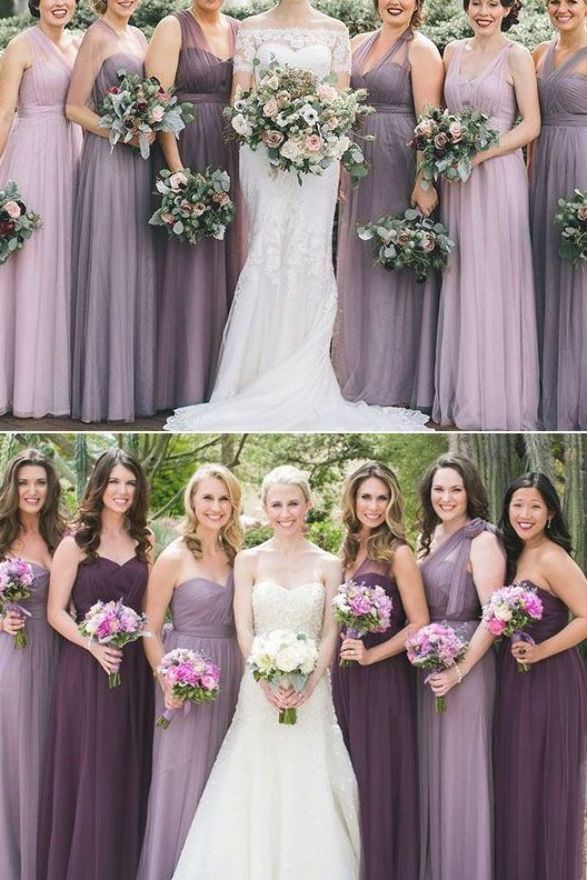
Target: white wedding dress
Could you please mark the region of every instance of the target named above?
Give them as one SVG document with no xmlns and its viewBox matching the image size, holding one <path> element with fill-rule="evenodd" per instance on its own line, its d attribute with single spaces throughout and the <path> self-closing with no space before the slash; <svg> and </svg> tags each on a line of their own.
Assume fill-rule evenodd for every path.
<svg viewBox="0 0 587 880">
<path fill-rule="evenodd" d="M 334 711 L 328 677 L 324 674 L 308 701 L 298 709 L 296 725 L 279 725 L 277 713 L 247 668 L 243 678 L 235 715 L 210 775 L 172 880 L 359 880 L 360 849 L 357 784 Z M 286 628 L 320 638 L 324 609 L 325 588 L 320 583 L 310 583 L 288 590 L 271 581 L 257 583 L 252 595 L 255 635 Z"/>
<path fill-rule="evenodd" d="M 272 172 L 262 146 L 255 151 L 243 146 L 240 151 L 240 181 L 244 198 L 249 235 L 247 260 L 240 277 L 224 335 L 216 383 L 209 403 L 179 408 L 164 426 L 171 431 L 326 430 L 423 431 L 428 417 L 419 412 L 347 402 L 342 398 L 330 359 L 330 343 L 336 314 L 337 292 L 332 263 L 332 240 L 339 171 L 337 162 L 328 168 L 322 177 L 305 176 L 301 185 L 293 172 Z M 347 27 L 333 19 L 318 27 L 274 29 L 244 22 L 240 26 L 235 49 L 234 70 L 253 71 L 253 58 L 258 58 L 262 68 L 274 58 L 281 63 L 309 69 L 320 77 L 350 69 L 350 50 Z"/>
</svg>

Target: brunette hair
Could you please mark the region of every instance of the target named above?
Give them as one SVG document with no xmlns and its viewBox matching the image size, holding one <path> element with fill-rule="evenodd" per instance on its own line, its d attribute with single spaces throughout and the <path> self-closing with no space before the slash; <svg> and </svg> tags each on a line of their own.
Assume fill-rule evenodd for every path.
<svg viewBox="0 0 587 880">
<path fill-rule="evenodd" d="M 424 4 L 425 0 L 416 0 L 416 7 L 410 22 L 410 27 L 417 28 L 421 26 L 425 19 Z M 379 15 L 379 4 L 378 0 L 373 0 L 374 11 Z"/>
<path fill-rule="evenodd" d="M 20 452 L 9 461 L 0 488 L 0 560 L 8 555 L 12 546 L 19 536 L 22 528 L 19 513 L 19 499 L 18 482 L 19 472 L 22 467 L 29 465 L 43 468 L 47 478 L 47 497 L 40 514 L 39 531 L 51 554 L 53 554 L 66 529 L 66 522 L 60 511 L 60 484 L 52 461 L 44 454 L 34 449 L 28 449 Z"/>
<path fill-rule="evenodd" d="M 216 464 L 206 464 L 201 467 L 193 474 L 188 483 L 184 495 L 184 502 L 185 516 L 180 527 L 180 533 L 184 542 L 197 560 L 202 558 L 202 548 L 201 541 L 197 534 L 198 521 L 193 508 L 193 496 L 203 479 L 214 478 L 221 480 L 225 486 L 232 506 L 230 520 L 220 529 L 219 541 L 228 558 L 231 565 L 242 544 L 244 532 L 239 519 L 241 504 L 241 485 L 229 469 L 222 465 Z"/>
<path fill-rule="evenodd" d="M 502 21 L 501 26 L 502 31 L 508 31 L 513 26 L 519 22 L 519 18 L 520 12 L 523 7 L 522 0 L 500 0 L 501 6 L 511 11 Z M 465 11 L 468 11 L 470 4 L 470 0 L 463 0 L 463 6 Z"/>
<path fill-rule="evenodd" d="M 120 465 L 132 472 L 136 479 L 136 486 L 132 506 L 126 514 L 126 526 L 129 534 L 137 543 L 136 552 L 139 559 L 146 562 L 150 545 L 150 532 L 147 526 L 148 496 L 148 484 L 141 465 L 133 455 L 120 449 L 105 452 L 96 460 L 74 521 L 75 529 L 74 537 L 77 544 L 92 561 L 97 560 L 102 524 L 101 519 L 103 507 L 103 497 L 112 471 L 116 465 Z"/>
<path fill-rule="evenodd" d="M 342 508 L 342 520 L 346 530 L 340 550 L 340 555 L 345 569 L 355 562 L 360 548 L 359 535 L 362 525 L 357 518 L 356 511 L 357 498 L 361 485 L 369 478 L 379 479 L 388 489 L 389 499 L 383 524 L 372 530 L 366 541 L 367 554 L 369 559 L 391 564 L 397 547 L 407 543 L 406 531 L 403 520 L 403 499 L 398 480 L 394 472 L 385 465 L 378 462 L 371 461 L 362 465 L 346 478 L 343 491 Z"/>
<path fill-rule="evenodd" d="M 467 516 L 471 519 L 480 518 L 486 520 L 489 515 L 489 507 L 486 489 L 474 464 L 464 456 L 448 454 L 439 457 L 428 469 L 423 478 L 419 488 L 420 500 L 419 522 L 420 534 L 420 546 L 424 556 L 428 555 L 434 530 L 440 521 L 434 510 L 431 499 L 431 492 L 434 476 L 440 469 L 449 468 L 459 473 L 462 478 L 467 497 Z"/>
</svg>

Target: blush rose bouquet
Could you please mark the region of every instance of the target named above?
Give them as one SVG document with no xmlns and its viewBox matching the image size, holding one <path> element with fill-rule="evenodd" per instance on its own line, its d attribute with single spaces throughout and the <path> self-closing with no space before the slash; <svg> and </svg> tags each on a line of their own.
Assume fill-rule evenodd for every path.
<svg viewBox="0 0 587 880">
<path fill-rule="evenodd" d="M 414 270 L 417 282 L 424 282 L 430 271 L 442 271 L 446 268 L 449 255 L 455 245 L 443 224 L 431 218 L 423 217 L 418 210 L 410 208 L 402 214 L 383 216 L 371 223 L 358 225 L 357 232 L 362 240 L 373 241 L 373 262 L 389 271 L 408 269 Z"/>
<path fill-rule="evenodd" d="M 41 227 L 41 219 L 38 214 L 28 209 L 22 198 L 19 186 L 16 182 L 11 180 L 6 185 L 0 192 L 0 265 L 4 263 L 10 256 L 23 247 L 25 241 L 31 237 L 34 231 Z"/>
</svg>

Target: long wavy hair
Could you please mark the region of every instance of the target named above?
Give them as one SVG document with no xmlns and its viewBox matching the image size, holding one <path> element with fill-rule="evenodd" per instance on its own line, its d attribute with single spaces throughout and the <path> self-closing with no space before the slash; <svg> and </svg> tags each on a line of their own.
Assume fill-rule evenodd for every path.
<svg viewBox="0 0 587 880">
<path fill-rule="evenodd" d="M 102 525 L 103 497 L 112 471 L 116 465 L 120 465 L 132 472 L 136 479 L 133 502 L 125 517 L 127 532 L 137 543 L 136 552 L 139 559 L 147 562 L 150 545 L 150 532 L 147 526 L 148 498 L 148 484 L 141 465 L 133 455 L 120 449 L 105 452 L 96 460 L 74 520 L 74 539 L 90 561 L 97 561 Z"/>
<path fill-rule="evenodd" d="M 439 457 L 427 470 L 421 482 L 419 491 L 420 497 L 419 523 L 420 537 L 419 543 L 423 556 L 428 556 L 434 531 L 440 521 L 434 510 L 431 499 L 431 493 L 434 476 L 440 469 L 449 468 L 459 473 L 462 479 L 467 497 L 467 516 L 471 519 L 479 518 L 487 520 L 489 515 L 489 508 L 487 491 L 474 464 L 464 456 L 448 454 Z"/>
<path fill-rule="evenodd" d="M 545 533 L 546 537 L 564 549 L 568 554 L 572 556 L 572 542 L 568 527 L 562 512 L 560 499 L 554 486 L 547 476 L 539 472 L 529 472 L 516 479 L 508 488 L 505 493 L 499 527 L 502 532 L 507 556 L 507 575 L 509 580 L 515 576 L 517 562 L 522 551 L 524 543 L 514 530 L 509 517 L 509 509 L 513 496 L 518 489 L 535 488 L 541 496 L 548 510 L 548 527 Z"/>
<path fill-rule="evenodd" d="M 367 554 L 370 559 L 383 562 L 391 565 L 397 547 L 407 543 L 406 530 L 403 520 L 403 498 L 397 477 L 393 471 L 385 465 L 378 462 L 371 461 L 362 465 L 347 477 L 343 490 L 342 507 L 342 520 L 346 530 L 340 550 L 343 566 L 346 570 L 356 561 L 360 548 L 359 536 L 362 526 L 356 515 L 357 498 L 361 486 L 367 479 L 374 478 L 378 479 L 388 488 L 389 498 L 384 521 L 380 526 L 372 530 L 366 541 Z"/>
<path fill-rule="evenodd" d="M 60 498 L 61 488 L 52 460 L 36 449 L 27 449 L 20 452 L 9 461 L 0 488 L 0 560 L 9 555 L 11 548 L 20 535 L 22 528 L 19 512 L 19 498 L 18 481 L 21 468 L 28 465 L 43 468 L 47 478 L 47 497 L 40 514 L 39 531 L 52 556 L 66 529 L 66 521 L 60 510 Z"/>
<path fill-rule="evenodd" d="M 198 521 L 193 506 L 193 496 L 203 479 L 213 478 L 219 479 L 226 488 L 232 508 L 230 518 L 226 524 L 219 530 L 219 542 L 227 556 L 231 566 L 242 544 L 244 532 L 240 522 L 241 496 L 241 485 L 229 469 L 219 464 L 207 464 L 202 466 L 193 474 L 188 483 L 184 495 L 184 503 L 185 515 L 180 527 L 180 533 L 184 542 L 196 559 L 202 559 L 202 543 L 197 533 Z"/>
</svg>

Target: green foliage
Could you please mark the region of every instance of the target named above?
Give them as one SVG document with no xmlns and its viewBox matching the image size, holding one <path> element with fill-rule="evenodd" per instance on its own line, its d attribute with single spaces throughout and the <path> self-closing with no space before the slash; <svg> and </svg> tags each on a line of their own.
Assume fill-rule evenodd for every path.
<svg viewBox="0 0 587 880">
<path fill-rule="evenodd" d="M 13 5 L 12 0 L 0 0 L 0 18 L 5 18 L 11 16 L 13 9 Z"/>
</svg>

